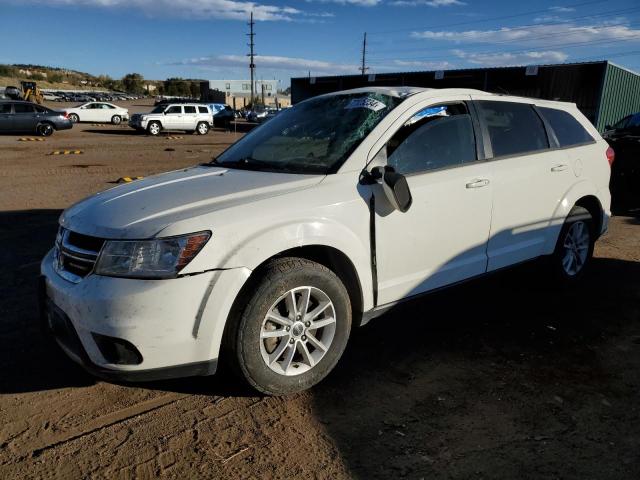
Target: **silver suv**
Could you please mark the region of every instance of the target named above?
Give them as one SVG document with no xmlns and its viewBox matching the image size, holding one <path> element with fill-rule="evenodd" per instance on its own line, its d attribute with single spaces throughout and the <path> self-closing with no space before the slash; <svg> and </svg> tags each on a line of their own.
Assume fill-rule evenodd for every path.
<svg viewBox="0 0 640 480">
<path fill-rule="evenodd" d="M 205 135 L 213 125 L 213 116 L 211 111 L 207 105 L 199 104 L 190 104 L 177 103 L 171 104 L 158 105 L 150 113 L 144 114 L 136 114 L 132 115 L 129 121 L 129 126 L 140 131 L 145 131 L 154 136 L 158 135 L 164 130 L 177 130 L 189 132 L 197 132 L 198 134 Z"/>
</svg>

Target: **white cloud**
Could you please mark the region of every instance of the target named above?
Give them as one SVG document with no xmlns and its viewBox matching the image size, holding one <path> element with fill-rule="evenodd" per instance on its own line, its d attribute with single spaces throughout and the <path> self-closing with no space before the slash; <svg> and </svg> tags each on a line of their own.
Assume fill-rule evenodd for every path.
<svg viewBox="0 0 640 480">
<path fill-rule="evenodd" d="M 334 3 L 342 5 L 352 5 L 366 7 L 371 7 L 376 6 L 381 3 L 382 0 L 305 0 L 309 3 L 315 2 L 320 3 Z"/>
<path fill-rule="evenodd" d="M 438 7 L 455 6 L 459 6 L 466 5 L 466 2 L 459 0 L 394 0 L 389 3 L 394 6 L 427 6 L 436 8 Z"/>
<path fill-rule="evenodd" d="M 283 70 L 291 72 L 305 72 L 333 74 L 342 73 L 357 73 L 358 69 L 358 65 L 353 65 L 301 58 L 279 56 L 257 55 L 255 58 L 255 62 L 258 69 L 269 70 Z M 172 65 L 177 65 L 194 66 L 207 69 L 218 69 L 222 67 L 246 67 L 248 70 L 248 60 L 246 56 L 242 55 L 219 55 L 217 56 L 212 56 L 193 58 L 174 63 Z"/>
<path fill-rule="evenodd" d="M 450 62 L 446 61 L 435 62 L 423 61 L 416 61 L 394 60 L 393 65 L 397 67 L 408 68 L 414 68 L 424 70 L 443 70 L 456 68 L 456 65 Z"/>
<path fill-rule="evenodd" d="M 453 53 L 457 57 L 475 65 L 490 66 L 511 66 L 536 64 L 559 63 L 564 62 L 569 56 L 563 52 L 557 51 L 536 51 L 513 53 L 506 52 L 485 54 L 486 53 L 470 53 L 459 50 L 454 50 Z"/>
<path fill-rule="evenodd" d="M 517 44 L 523 44 L 534 47 L 541 47 L 563 43 L 587 43 L 595 41 L 617 40 L 630 41 L 640 41 L 640 30 L 623 25 L 608 25 L 604 24 L 587 26 L 578 26 L 571 24 L 559 24 L 557 25 L 538 25 L 512 28 L 506 27 L 496 30 L 472 30 L 459 32 L 451 31 L 432 31 L 412 32 L 411 37 L 419 39 L 450 41 L 458 43 L 502 43 L 507 42 Z"/>
<path fill-rule="evenodd" d="M 21 4 L 93 7 L 114 9 L 118 8 L 137 9 L 152 17 L 159 17 L 176 16 L 184 18 L 190 18 L 205 19 L 209 18 L 242 20 L 246 21 L 253 10 L 254 19 L 258 21 L 289 21 L 294 20 L 300 16 L 305 16 L 303 12 L 296 8 L 284 6 L 267 5 L 241 0 L 24 0 Z"/>
<path fill-rule="evenodd" d="M 565 13 L 574 12 L 576 8 L 570 7 L 557 6 L 553 6 L 549 8 L 549 10 L 560 13 Z"/>
</svg>

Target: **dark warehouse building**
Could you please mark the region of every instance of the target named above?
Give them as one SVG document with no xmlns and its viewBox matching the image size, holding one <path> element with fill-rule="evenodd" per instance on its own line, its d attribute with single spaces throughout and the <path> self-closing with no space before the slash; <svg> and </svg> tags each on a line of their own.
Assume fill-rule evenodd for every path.
<svg viewBox="0 0 640 480">
<path fill-rule="evenodd" d="M 292 104 L 321 94 L 366 86 L 409 86 L 433 88 L 470 88 L 496 93 L 563 101 L 575 103 L 591 122 L 602 132 L 606 126 L 614 123 L 631 113 L 640 111 L 640 75 L 607 61 L 583 63 L 533 66 L 467 69 L 438 71 L 405 72 L 376 74 L 291 78 Z"/>
</svg>

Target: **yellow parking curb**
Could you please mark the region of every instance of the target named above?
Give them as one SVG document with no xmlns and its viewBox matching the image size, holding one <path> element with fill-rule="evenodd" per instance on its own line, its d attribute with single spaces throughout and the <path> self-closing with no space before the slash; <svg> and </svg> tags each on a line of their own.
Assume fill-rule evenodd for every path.
<svg viewBox="0 0 640 480">
<path fill-rule="evenodd" d="M 172 140 L 178 139 L 181 139 L 185 137 L 182 136 L 168 136 L 164 138 Z"/>
<path fill-rule="evenodd" d="M 17 140 L 19 141 L 36 141 L 41 142 L 46 140 L 43 138 L 26 137 L 22 137 Z"/>
<path fill-rule="evenodd" d="M 79 150 L 62 150 L 58 151 L 54 151 L 49 154 L 51 155 L 74 155 L 83 154 L 83 151 Z"/>
<path fill-rule="evenodd" d="M 135 180 L 140 180 L 144 178 L 145 177 L 139 176 L 135 176 L 137 177 L 122 177 L 120 178 L 115 182 L 120 183 L 127 183 L 131 182 Z"/>
</svg>

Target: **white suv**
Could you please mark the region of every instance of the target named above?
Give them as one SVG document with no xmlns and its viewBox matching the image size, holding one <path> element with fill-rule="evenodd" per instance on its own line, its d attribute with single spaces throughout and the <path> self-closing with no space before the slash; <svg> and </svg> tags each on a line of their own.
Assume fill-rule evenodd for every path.
<svg viewBox="0 0 640 480">
<path fill-rule="evenodd" d="M 595 240 L 608 228 L 610 196 L 608 187 L 613 151 L 573 104 L 496 95 L 462 89 L 370 88 L 328 94 L 302 102 L 252 131 L 210 163 L 172 172 L 113 188 L 78 203 L 63 213 L 55 246 L 42 261 L 42 296 L 47 325 L 69 355 L 99 376 L 128 380 L 214 374 L 219 358 L 224 358 L 256 389 L 269 394 L 285 394 L 311 387 L 330 372 L 344 351 L 352 328 L 363 324 L 399 302 L 506 267 L 540 257 L 547 259 L 550 277 L 569 284 L 580 278 L 589 264 Z"/>
<path fill-rule="evenodd" d="M 144 114 L 134 114 L 129 121 L 129 126 L 138 130 L 147 132 L 151 135 L 156 136 L 160 134 L 163 130 L 177 130 L 189 132 L 195 132 L 199 134 L 204 135 L 208 133 L 209 129 L 213 127 L 213 115 L 209 107 L 203 104 L 164 104 L 156 106 L 150 113 Z"/>
</svg>

